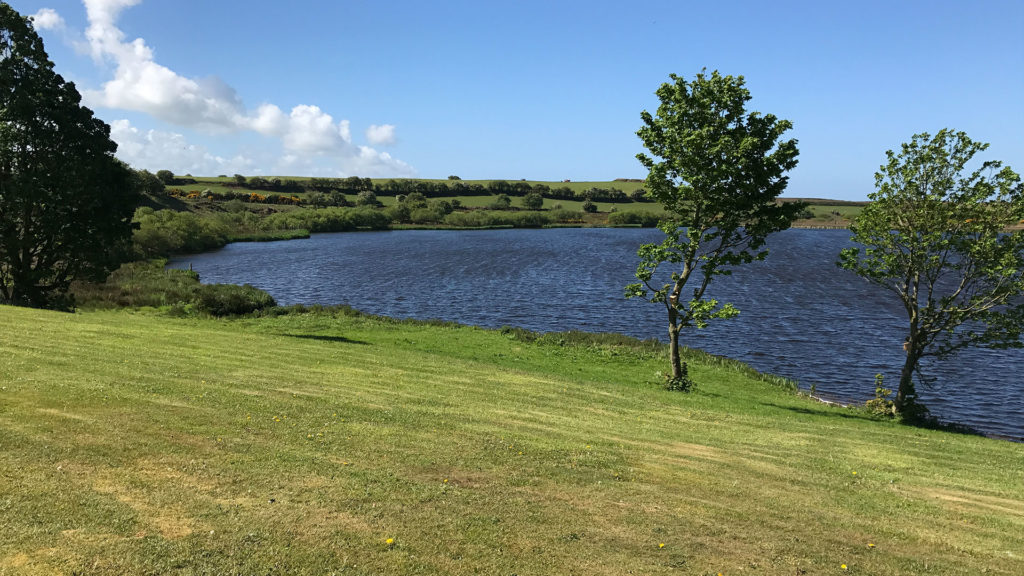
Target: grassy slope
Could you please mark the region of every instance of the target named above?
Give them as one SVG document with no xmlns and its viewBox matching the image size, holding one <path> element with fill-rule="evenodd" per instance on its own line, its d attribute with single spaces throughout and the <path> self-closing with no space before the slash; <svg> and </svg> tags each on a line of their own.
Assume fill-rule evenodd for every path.
<svg viewBox="0 0 1024 576">
<path fill-rule="evenodd" d="M 400 325 L 372 319 L 305 316 L 229 321 L 169 318 L 121 311 L 66 315 L 0 306 L 0 541 L 0 574 L 245 573 L 722 574 L 1024 574 L 1024 449 L 1018 444 L 874 422 L 853 411 L 831 408 L 749 379 L 728 367 L 692 366 L 701 391 L 691 396 L 663 391 L 650 383 L 665 360 L 609 349 L 526 344 L 494 332 L 465 328 Z"/>
</svg>

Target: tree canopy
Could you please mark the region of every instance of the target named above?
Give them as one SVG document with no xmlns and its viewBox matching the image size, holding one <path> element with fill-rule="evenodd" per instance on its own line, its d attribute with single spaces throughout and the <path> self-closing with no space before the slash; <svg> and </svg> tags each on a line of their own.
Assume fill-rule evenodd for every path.
<svg viewBox="0 0 1024 576">
<path fill-rule="evenodd" d="M 893 408 L 902 416 L 920 417 L 924 407 L 916 400 L 915 376 L 921 381 L 920 360 L 927 358 L 948 358 L 966 347 L 1020 347 L 1024 318 L 1024 232 L 1009 229 L 1024 222 L 1024 192 L 1019 174 L 997 161 L 986 161 L 974 170 L 968 168 L 976 154 L 987 149 L 988 145 L 972 141 L 965 133 L 942 130 L 935 135 L 917 134 L 897 152 L 887 151 L 887 161 L 876 174 L 876 191 L 868 196 L 872 200 L 852 223 L 853 241 L 861 245 L 841 252 L 839 265 L 894 293 L 907 313 L 906 355 Z"/>
<path fill-rule="evenodd" d="M 113 157 L 117 145 L 109 139 L 109 127 L 80 104 L 81 98 L 74 85 L 57 75 L 31 22 L 4 3 L 0 3 L 0 302 L 41 307 L 69 307 L 66 290 L 75 278 L 99 278 L 117 264 L 121 248 L 130 240 L 132 215 L 137 202 L 131 170 Z"/>
<path fill-rule="evenodd" d="M 751 97 L 743 77 L 723 76 L 716 71 L 709 75 L 702 71 L 691 82 L 673 74 L 671 83 L 662 84 L 656 93 L 661 102 L 655 116 L 644 110 L 641 115 L 644 125 L 637 133 L 652 156 L 640 154 L 636 157 L 649 171 L 645 188 L 672 216 L 658 225 L 667 236 L 661 244 L 646 244 L 637 251 L 641 261 L 635 274 L 639 282 L 626 287 L 626 298 L 636 297 L 664 305 L 668 315 L 672 371 L 669 388 L 688 389 L 691 383 L 679 356 L 679 331 L 684 327 L 705 327 L 710 319 L 734 317 L 739 311 L 706 295 L 714 276 L 730 274 L 730 268 L 767 257 L 766 239 L 769 234 L 788 228 L 804 206 L 798 203 L 778 203 L 777 198 L 788 184 L 787 172 L 796 166 L 798 152 L 796 139 L 781 140 L 792 124 L 773 115 L 745 111 Z M 658 276 L 658 268 L 667 263 L 671 273 Z"/>
</svg>

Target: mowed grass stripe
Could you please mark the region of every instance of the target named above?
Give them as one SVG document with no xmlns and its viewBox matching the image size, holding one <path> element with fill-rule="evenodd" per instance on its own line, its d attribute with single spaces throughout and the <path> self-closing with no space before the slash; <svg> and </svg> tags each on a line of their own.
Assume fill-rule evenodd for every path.
<svg viewBox="0 0 1024 576">
<path fill-rule="evenodd" d="M 719 366 L 692 365 L 701 389 L 691 396 L 662 391 L 652 382 L 664 359 L 611 348 L 528 344 L 489 330 L 390 323 L 373 319 L 315 315 L 233 321 L 182 319 L 118 312 L 66 315 L 0 307 L 0 375 L 0 530 L 0 573 L 268 573 L 567 573 L 832 573 L 845 564 L 855 573 L 1019 574 L 1024 566 L 1014 551 L 1024 547 L 1024 464 L 1020 445 L 876 422 L 852 411 L 822 406 Z"/>
</svg>

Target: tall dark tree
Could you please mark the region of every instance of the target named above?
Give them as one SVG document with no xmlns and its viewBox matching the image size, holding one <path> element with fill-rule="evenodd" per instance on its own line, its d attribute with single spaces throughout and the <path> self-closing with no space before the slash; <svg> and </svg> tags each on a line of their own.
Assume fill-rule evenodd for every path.
<svg viewBox="0 0 1024 576">
<path fill-rule="evenodd" d="M 797 203 L 780 203 L 776 200 L 787 184 L 786 172 L 796 166 L 798 152 L 795 139 L 782 140 L 792 124 L 773 115 L 745 111 L 751 97 L 742 77 L 722 76 L 716 71 L 709 75 L 700 72 L 691 83 L 673 74 L 671 83 L 664 83 L 656 92 L 661 102 L 656 115 L 642 112 L 643 127 L 637 133 L 652 156 L 640 153 L 637 158 L 649 171 L 645 186 L 672 217 L 658 225 L 667 236 L 661 244 L 646 244 L 638 250 L 641 261 L 635 274 L 639 282 L 626 287 L 626 297 L 638 297 L 665 306 L 669 325 L 671 374 L 669 388 L 687 390 L 692 383 L 679 356 L 679 337 L 682 327 L 704 327 L 710 319 L 733 317 L 739 311 L 706 295 L 714 276 L 730 274 L 730 268 L 767 257 L 766 239 L 769 234 L 788 228 L 804 205 Z M 663 263 L 670 269 L 669 273 L 656 274 Z"/>
<path fill-rule="evenodd" d="M 129 168 L 114 158 L 116 144 L 109 138 L 109 127 L 81 104 L 81 98 L 74 85 L 55 73 L 41 41 L 28 18 L 22 16 L 7 4 L 0 2 L 0 302 L 27 306 L 65 308 L 72 305 L 65 292 L 75 278 L 100 278 L 118 264 L 118 258 L 131 236 L 131 220 L 137 201 L 134 179 Z"/>
</svg>

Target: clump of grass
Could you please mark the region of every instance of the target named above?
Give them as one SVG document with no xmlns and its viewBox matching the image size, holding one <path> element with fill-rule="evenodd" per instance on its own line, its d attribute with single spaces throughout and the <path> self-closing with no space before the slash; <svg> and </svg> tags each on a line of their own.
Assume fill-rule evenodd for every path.
<svg viewBox="0 0 1024 576">
<path fill-rule="evenodd" d="M 70 290 L 77 306 L 87 309 L 106 309 L 124 307 L 134 308 L 170 306 L 193 302 L 200 285 L 198 273 L 190 270 L 165 269 L 166 260 L 157 259 L 126 263 L 110 274 L 103 283 L 75 282 Z"/>
</svg>

